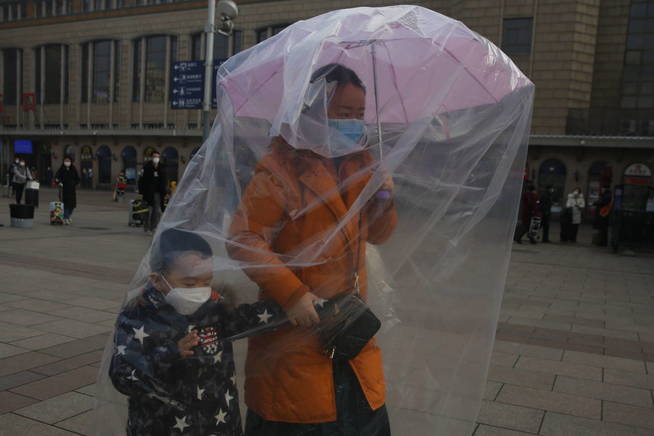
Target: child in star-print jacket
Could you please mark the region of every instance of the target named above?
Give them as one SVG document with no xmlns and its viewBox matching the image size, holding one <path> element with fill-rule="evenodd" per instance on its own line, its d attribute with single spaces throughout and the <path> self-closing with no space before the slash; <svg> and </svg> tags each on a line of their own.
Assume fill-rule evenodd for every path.
<svg viewBox="0 0 654 436">
<path fill-rule="evenodd" d="M 284 321 L 283 313 L 275 303 L 264 301 L 230 308 L 223 297 L 209 286 L 212 280 L 212 250 L 206 241 L 197 234 L 172 228 L 163 232 L 151 252 L 151 272 L 148 283 L 140 295 L 129 302 L 119 315 L 116 325 L 113 354 L 110 369 L 110 377 L 117 390 L 129 397 L 127 435 L 134 436 L 186 435 L 200 436 L 219 435 L 223 436 L 242 435 L 242 430 L 231 342 L 220 339 Z"/>
</svg>

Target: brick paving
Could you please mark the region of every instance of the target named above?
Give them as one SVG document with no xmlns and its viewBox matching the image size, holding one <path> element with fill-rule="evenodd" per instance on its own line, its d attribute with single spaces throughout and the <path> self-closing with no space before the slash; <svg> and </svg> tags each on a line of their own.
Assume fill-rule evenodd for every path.
<svg viewBox="0 0 654 436">
<path fill-rule="evenodd" d="M 485 393 L 474 436 L 567 435 L 654 435 L 654 255 L 618 256 L 589 245 L 590 229 L 582 229 L 579 245 L 515 245 Z M 125 287 L 150 240 L 140 230 L 126 227 L 126 204 L 111 204 L 108 193 L 81 193 L 73 227 L 48 227 L 45 203 L 54 193 L 44 189 L 35 227 L 31 230 L 0 228 L 0 359 L 0 435 L 90 435 L 92 426 L 93 387 L 105 341 L 125 292 Z M 7 210 L 7 199 L 1 198 L 0 210 Z M 6 214 L 1 214 L 0 221 L 7 225 Z"/>
</svg>

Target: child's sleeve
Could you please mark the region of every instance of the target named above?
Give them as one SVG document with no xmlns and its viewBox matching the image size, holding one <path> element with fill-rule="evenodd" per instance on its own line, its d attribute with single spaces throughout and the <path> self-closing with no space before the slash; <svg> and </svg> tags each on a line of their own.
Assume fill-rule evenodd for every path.
<svg viewBox="0 0 654 436">
<path fill-rule="evenodd" d="M 220 334 L 221 338 L 228 338 L 235 335 L 243 335 L 238 337 L 246 337 L 272 330 L 281 324 L 287 321 L 286 315 L 278 304 L 269 299 L 251 304 L 242 304 L 232 310 L 224 310 L 221 317 Z"/>
<path fill-rule="evenodd" d="M 166 387 L 167 373 L 171 368 L 173 364 L 180 356 L 175 342 L 171 340 L 166 340 L 155 342 L 154 335 L 149 335 L 148 330 L 153 333 L 150 323 L 146 320 L 135 319 L 122 314 L 117 321 L 113 352 L 110 368 L 110 377 L 115 388 L 120 392 L 128 396 L 155 395 L 169 397 Z"/>
</svg>

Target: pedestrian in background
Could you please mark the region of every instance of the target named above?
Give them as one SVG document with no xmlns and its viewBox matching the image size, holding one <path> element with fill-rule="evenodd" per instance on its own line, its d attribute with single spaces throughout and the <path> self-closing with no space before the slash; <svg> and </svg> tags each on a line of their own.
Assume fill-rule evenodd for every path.
<svg viewBox="0 0 654 436">
<path fill-rule="evenodd" d="M 143 174 L 139 181 L 139 191 L 144 199 L 148 204 L 150 208 L 149 216 L 144 225 L 144 232 L 151 233 L 155 231 L 164 208 L 164 202 L 167 191 L 167 184 L 160 160 L 160 154 L 156 152 L 152 154 L 152 160 L 144 165 L 143 170 Z"/>
<path fill-rule="evenodd" d="M 19 157 L 15 157 L 15 159 L 13 163 L 11 163 L 8 169 L 7 177 L 7 181 L 11 191 L 11 195 L 15 195 L 15 188 L 13 180 L 14 174 L 14 169 L 19 166 L 20 161 Z"/>
<path fill-rule="evenodd" d="M 582 211 L 585 207 L 585 201 L 580 188 L 576 187 L 568 196 L 566 204 L 566 209 L 562 217 L 561 228 L 561 242 L 577 242 L 578 227 L 582 220 Z"/>
<path fill-rule="evenodd" d="M 539 211 L 538 198 L 535 187 L 532 183 L 529 183 L 521 198 L 520 209 L 519 224 L 515 236 L 515 242 L 522 244 L 522 237 L 529 232 L 531 221 L 532 218 L 538 215 Z M 537 243 L 533 235 L 529 234 L 528 238 L 532 244 Z"/>
<path fill-rule="evenodd" d="M 542 220 L 541 224 L 542 226 L 542 243 L 549 243 L 549 229 L 551 214 L 552 200 L 554 189 L 552 185 L 548 185 L 539 200 L 539 204 Z"/>
<path fill-rule="evenodd" d="M 79 175 L 70 158 L 66 156 L 62 165 L 57 172 L 55 178 L 56 181 L 61 188 L 61 199 L 64 204 L 64 224 L 69 225 L 73 223 L 71 218 L 73 211 L 76 207 L 76 187 L 80 181 Z"/>
<path fill-rule="evenodd" d="M 608 239 L 609 219 L 612 206 L 612 194 L 609 186 L 603 186 L 600 193 L 600 197 L 598 201 L 594 203 L 595 208 L 595 217 L 594 226 L 598 231 L 597 245 L 604 247 L 608 246 Z"/>
<path fill-rule="evenodd" d="M 31 172 L 27 166 L 24 159 L 20 159 L 18 165 L 14 167 L 13 174 L 13 180 L 15 194 L 16 204 L 21 204 L 22 197 L 27 181 L 32 180 L 32 176 Z"/>
</svg>

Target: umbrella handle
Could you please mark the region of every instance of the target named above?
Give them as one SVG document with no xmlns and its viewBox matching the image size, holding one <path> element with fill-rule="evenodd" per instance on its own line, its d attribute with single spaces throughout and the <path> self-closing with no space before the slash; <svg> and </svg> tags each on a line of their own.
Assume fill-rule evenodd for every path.
<svg viewBox="0 0 654 436">
<path fill-rule="evenodd" d="M 376 41 L 372 41 L 371 46 L 372 63 L 373 71 L 373 88 L 375 103 L 375 111 L 377 120 L 377 124 L 379 143 L 379 160 L 382 161 L 383 159 L 383 142 L 379 110 L 377 88 L 376 60 L 375 53 L 375 45 Z"/>
</svg>

